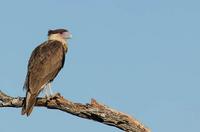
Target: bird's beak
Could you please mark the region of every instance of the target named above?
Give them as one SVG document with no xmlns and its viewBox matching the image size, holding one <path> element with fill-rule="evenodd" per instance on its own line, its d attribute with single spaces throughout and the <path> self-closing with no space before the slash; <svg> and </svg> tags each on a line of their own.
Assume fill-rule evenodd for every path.
<svg viewBox="0 0 200 132">
<path fill-rule="evenodd" d="M 71 39 L 72 38 L 72 34 L 69 32 L 65 32 L 62 34 L 65 39 Z"/>
<path fill-rule="evenodd" d="M 68 39 L 71 39 L 72 38 L 72 34 L 70 32 Z"/>
</svg>

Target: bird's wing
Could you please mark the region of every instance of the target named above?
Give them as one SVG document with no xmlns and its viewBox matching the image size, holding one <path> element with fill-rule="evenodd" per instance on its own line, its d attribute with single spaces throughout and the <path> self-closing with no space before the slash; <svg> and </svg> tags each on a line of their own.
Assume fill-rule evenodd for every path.
<svg viewBox="0 0 200 132">
<path fill-rule="evenodd" d="M 43 86 L 54 79 L 62 67 L 63 67 L 65 58 L 65 53 L 62 42 L 57 41 L 49 41 L 45 42 L 39 46 L 33 51 L 29 61 L 28 67 L 27 80 L 26 84 L 27 90 L 28 90 L 33 94 L 39 94 L 39 93 L 42 89 Z"/>
</svg>

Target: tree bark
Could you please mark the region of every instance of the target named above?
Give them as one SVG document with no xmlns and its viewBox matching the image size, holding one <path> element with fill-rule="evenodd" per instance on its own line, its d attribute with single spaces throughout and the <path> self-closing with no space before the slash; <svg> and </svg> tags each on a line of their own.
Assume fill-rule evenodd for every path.
<svg viewBox="0 0 200 132">
<path fill-rule="evenodd" d="M 95 99 L 91 99 L 91 103 L 89 104 L 74 103 L 74 102 L 68 100 L 63 98 L 60 94 L 56 94 L 56 95 L 49 99 L 45 98 L 39 98 L 38 96 L 35 106 L 44 107 L 51 109 L 55 109 L 72 114 L 79 117 L 92 120 L 108 125 L 116 127 L 127 132 L 150 132 L 150 130 L 143 125 L 138 121 L 132 117 L 126 114 L 110 108 L 108 106 L 98 103 Z M 7 107 L 13 107 L 18 108 L 22 107 L 24 97 L 12 97 L 7 95 L 1 91 L 0 92 L 0 108 Z"/>
</svg>

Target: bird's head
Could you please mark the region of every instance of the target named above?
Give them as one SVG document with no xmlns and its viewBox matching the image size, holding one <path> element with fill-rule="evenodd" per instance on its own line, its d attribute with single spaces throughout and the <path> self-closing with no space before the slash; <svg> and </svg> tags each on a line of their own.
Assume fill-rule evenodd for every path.
<svg viewBox="0 0 200 132">
<path fill-rule="evenodd" d="M 54 30 L 49 30 L 48 33 L 48 38 L 51 40 L 65 40 L 73 38 L 72 37 L 72 35 L 68 30 L 64 29 L 56 29 Z"/>
</svg>

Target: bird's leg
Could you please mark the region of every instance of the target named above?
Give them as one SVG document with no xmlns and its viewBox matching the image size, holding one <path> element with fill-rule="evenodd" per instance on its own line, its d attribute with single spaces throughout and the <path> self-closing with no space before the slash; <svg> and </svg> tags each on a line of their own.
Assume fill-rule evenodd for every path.
<svg viewBox="0 0 200 132">
<path fill-rule="evenodd" d="M 53 96 L 53 94 L 51 88 L 51 83 L 47 83 L 49 84 L 46 84 L 44 89 L 45 97 L 48 99 L 46 100 L 50 100 Z"/>
<path fill-rule="evenodd" d="M 47 100 L 51 100 L 51 98 L 57 97 L 61 95 L 58 93 L 53 94 L 51 87 L 51 83 L 49 83 L 45 85 L 45 90 L 44 88 L 45 96 L 47 99 Z"/>
<path fill-rule="evenodd" d="M 47 88 L 47 85 L 45 85 L 44 88 L 43 93 L 44 91 L 45 97 L 48 97 L 49 96 Z"/>
<path fill-rule="evenodd" d="M 47 85 L 44 86 L 44 90 L 45 98 L 47 98 L 49 100 L 50 99 L 50 95 L 49 94 Z"/>
<path fill-rule="evenodd" d="M 51 87 L 51 83 L 48 83 L 47 86 L 49 91 L 49 95 L 52 96 L 53 94 Z"/>
<path fill-rule="evenodd" d="M 50 94 L 50 98 L 59 97 L 61 96 L 60 93 L 53 93 L 51 87 L 51 83 L 46 84 L 48 85 L 49 92 Z"/>
</svg>

